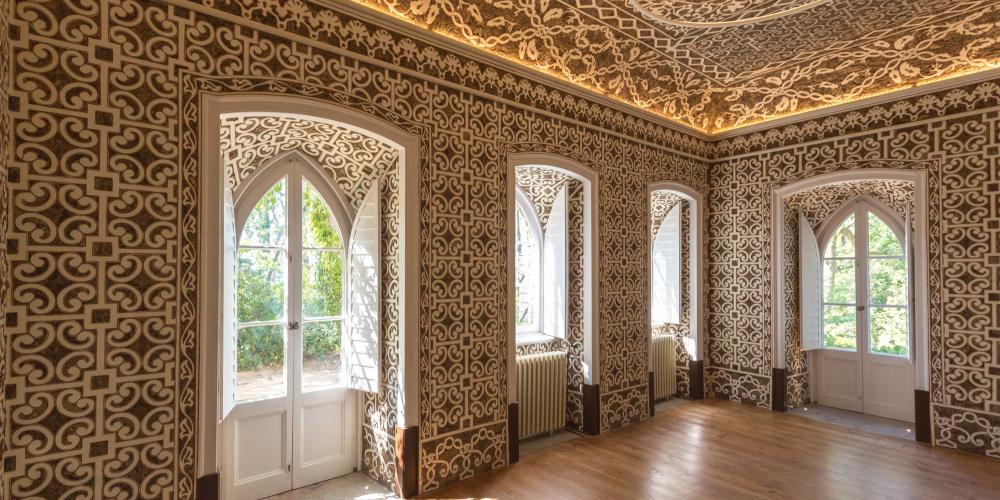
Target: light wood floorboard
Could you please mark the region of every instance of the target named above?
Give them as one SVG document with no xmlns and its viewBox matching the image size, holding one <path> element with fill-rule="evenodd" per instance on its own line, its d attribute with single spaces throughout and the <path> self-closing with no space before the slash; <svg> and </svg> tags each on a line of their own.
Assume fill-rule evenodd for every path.
<svg viewBox="0 0 1000 500">
<path fill-rule="evenodd" d="M 744 406 L 731 402 L 708 400 L 674 406 L 645 421 L 597 437 L 577 439 L 522 458 L 520 463 L 427 494 L 427 498 L 576 499 L 701 498 L 735 499 L 754 498 L 833 499 L 898 498 L 940 499 L 963 498 L 982 500 L 1000 497 L 1000 460 L 922 444 L 899 438 L 868 433 L 795 416 Z"/>
</svg>

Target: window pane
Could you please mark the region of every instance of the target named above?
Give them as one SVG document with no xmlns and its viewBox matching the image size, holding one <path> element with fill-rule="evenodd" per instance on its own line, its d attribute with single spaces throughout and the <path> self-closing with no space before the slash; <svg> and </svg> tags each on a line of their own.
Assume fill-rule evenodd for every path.
<svg viewBox="0 0 1000 500">
<path fill-rule="evenodd" d="M 856 279 L 855 272 L 855 260 L 851 259 L 839 260 L 832 260 L 828 259 L 824 260 L 823 277 L 824 294 L 823 297 L 824 302 L 855 304 L 856 299 L 855 284 Z"/>
<path fill-rule="evenodd" d="M 244 224 L 239 243 L 240 246 L 256 246 L 285 247 L 287 230 L 286 189 L 286 181 L 282 179 L 263 195 L 249 215 Z"/>
<path fill-rule="evenodd" d="M 869 260 L 869 279 L 870 303 L 874 305 L 907 305 L 906 272 L 907 272 L 904 258 L 875 258 Z"/>
<path fill-rule="evenodd" d="M 285 353 L 286 349 L 284 325 L 268 325 L 241 328 L 238 333 L 237 344 L 237 379 L 236 398 L 238 403 L 285 396 Z"/>
<path fill-rule="evenodd" d="M 657 232 L 654 236 L 652 251 L 652 267 L 651 318 L 653 326 L 665 323 L 680 323 L 681 279 L 682 268 L 681 257 L 680 222 L 681 207 L 679 203 L 665 216 Z"/>
<path fill-rule="evenodd" d="M 856 328 L 856 306 L 824 305 L 824 346 L 828 348 L 847 350 L 856 350 L 857 341 Z"/>
<path fill-rule="evenodd" d="M 340 385 L 342 321 L 329 321 L 307 322 L 303 324 L 303 340 L 302 391 L 306 392 L 330 388 Z"/>
<path fill-rule="evenodd" d="M 527 218 L 521 209 L 517 206 L 516 213 L 516 251 L 515 255 L 516 279 L 515 284 L 516 326 L 529 326 L 535 324 L 535 305 L 537 300 L 538 272 L 538 262 L 539 254 L 533 231 Z"/>
<path fill-rule="evenodd" d="M 852 214 L 847 217 L 835 231 L 827 245 L 824 256 L 828 258 L 837 257 L 853 257 L 855 253 L 855 216 Z"/>
<path fill-rule="evenodd" d="M 303 226 L 302 235 L 304 248 L 338 248 L 342 247 L 342 241 L 332 213 L 318 192 L 307 180 L 303 179 Z"/>
<path fill-rule="evenodd" d="M 343 277 L 342 255 L 341 250 L 324 251 L 309 250 L 304 250 L 302 266 L 302 298 L 303 314 L 305 318 L 328 317 L 342 315 Z"/>
<path fill-rule="evenodd" d="M 872 212 L 868 212 L 868 231 L 869 229 L 868 241 L 869 255 L 874 256 L 902 256 L 904 252 L 900 241 L 896 235 L 884 221 Z"/>
<path fill-rule="evenodd" d="M 241 323 L 261 321 L 273 321 L 285 317 L 285 293 L 287 254 L 284 250 L 239 249 L 239 256 L 237 290 L 237 320 Z"/>
<path fill-rule="evenodd" d="M 871 308 L 870 324 L 871 338 L 870 352 L 875 353 L 902 356 L 908 356 L 908 317 L 906 308 L 900 307 L 880 307 L 876 306 Z"/>
</svg>

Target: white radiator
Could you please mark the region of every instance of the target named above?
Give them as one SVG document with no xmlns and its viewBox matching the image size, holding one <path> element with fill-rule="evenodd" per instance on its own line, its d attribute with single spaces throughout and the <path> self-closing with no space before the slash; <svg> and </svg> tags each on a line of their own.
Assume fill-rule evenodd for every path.
<svg viewBox="0 0 1000 500">
<path fill-rule="evenodd" d="M 524 438 L 561 429 L 565 426 L 567 381 L 567 359 L 565 351 L 544 353 L 516 357 L 518 382 L 519 412 L 519 437 Z"/>
<path fill-rule="evenodd" d="M 652 337 L 653 368 L 654 376 L 654 400 L 660 400 L 673 396 L 677 393 L 676 380 L 676 338 L 671 335 L 661 335 Z"/>
</svg>

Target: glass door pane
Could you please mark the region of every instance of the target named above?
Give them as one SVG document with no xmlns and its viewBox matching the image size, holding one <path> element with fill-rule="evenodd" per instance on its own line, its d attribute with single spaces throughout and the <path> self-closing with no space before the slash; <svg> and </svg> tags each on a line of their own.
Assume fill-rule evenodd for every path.
<svg viewBox="0 0 1000 500">
<path fill-rule="evenodd" d="M 237 279 L 237 375 L 236 399 L 237 403 L 282 397 L 287 394 L 286 354 L 287 350 L 286 326 L 288 257 L 287 240 L 287 198 L 286 183 L 282 179 L 261 197 L 247 218 L 239 241 Z"/>
<path fill-rule="evenodd" d="M 302 342 L 302 391 L 307 392 L 331 388 L 340 385 L 341 358 L 341 342 L 343 329 L 344 251 L 342 240 L 332 212 L 323 200 L 320 194 L 308 181 L 302 178 Z"/>
<path fill-rule="evenodd" d="M 823 283 L 823 327 L 824 347 L 832 349 L 856 351 L 858 343 L 857 320 L 857 259 L 855 255 L 855 217 L 852 213 L 837 227 L 826 246 L 824 253 L 822 273 Z"/>
<path fill-rule="evenodd" d="M 905 357 L 909 355 L 909 336 L 907 274 L 907 268 L 902 243 L 895 233 L 883 220 L 873 213 L 868 212 L 868 302 L 870 310 L 869 317 L 869 352 L 876 354 L 900 356 Z"/>
</svg>

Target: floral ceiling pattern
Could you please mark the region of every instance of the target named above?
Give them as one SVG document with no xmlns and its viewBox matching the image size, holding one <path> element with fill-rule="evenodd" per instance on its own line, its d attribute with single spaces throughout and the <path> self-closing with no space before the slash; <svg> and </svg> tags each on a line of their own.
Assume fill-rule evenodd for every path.
<svg viewBox="0 0 1000 500">
<path fill-rule="evenodd" d="M 353 0 L 457 40 L 710 134 L 942 79 L 1000 67 L 1000 4 L 994 0 L 824 0 L 572 0 Z"/>
</svg>

